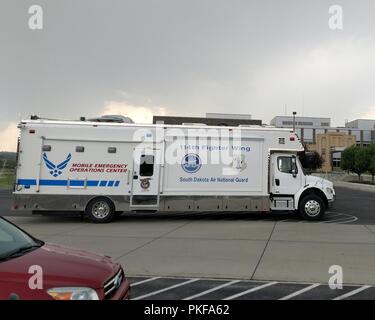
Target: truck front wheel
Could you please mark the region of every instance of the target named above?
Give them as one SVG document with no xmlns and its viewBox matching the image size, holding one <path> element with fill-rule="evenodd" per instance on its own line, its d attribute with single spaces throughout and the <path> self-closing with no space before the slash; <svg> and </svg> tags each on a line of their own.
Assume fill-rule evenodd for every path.
<svg viewBox="0 0 375 320">
<path fill-rule="evenodd" d="M 115 207 L 112 201 L 109 199 L 105 197 L 99 197 L 90 201 L 86 208 L 85 212 L 90 220 L 93 222 L 98 223 L 107 223 L 113 220 L 113 219 L 115 215 Z"/>
<path fill-rule="evenodd" d="M 299 207 L 299 212 L 302 217 L 307 220 L 313 221 L 320 220 L 322 219 L 325 213 L 325 205 L 323 200 L 317 195 L 313 194 L 309 194 L 304 197 L 300 202 Z"/>
</svg>

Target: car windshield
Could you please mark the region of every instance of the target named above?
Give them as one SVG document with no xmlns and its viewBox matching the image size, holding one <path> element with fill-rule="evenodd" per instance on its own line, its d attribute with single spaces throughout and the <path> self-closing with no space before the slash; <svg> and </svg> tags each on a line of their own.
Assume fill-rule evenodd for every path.
<svg viewBox="0 0 375 320">
<path fill-rule="evenodd" d="M 34 239 L 10 223 L 0 217 L 0 260 L 6 259 L 16 253 L 24 253 L 28 252 L 28 249 L 40 247 L 44 242 Z"/>
</svg>

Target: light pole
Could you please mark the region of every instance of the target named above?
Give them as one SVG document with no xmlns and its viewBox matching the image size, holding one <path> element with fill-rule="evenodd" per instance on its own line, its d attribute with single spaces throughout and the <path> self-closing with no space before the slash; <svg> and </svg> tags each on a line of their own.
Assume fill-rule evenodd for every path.
<svg viewBox="0 0 375 320">
<path fill-rule="evenodd" d="M 293 112 L 293 130 L 295 133 L 296 125 L 296 116 L 297 112 Z"/>
</svg>

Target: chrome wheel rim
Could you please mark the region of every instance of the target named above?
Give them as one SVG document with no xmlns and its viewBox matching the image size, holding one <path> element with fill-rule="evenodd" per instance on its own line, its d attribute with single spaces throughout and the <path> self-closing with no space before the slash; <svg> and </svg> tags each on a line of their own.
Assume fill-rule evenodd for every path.
<svg viewBox="0 0 375 320">
<path fill-rule="evenodd" d="M 102 201 L 98 201 L 100 202 L 96 202 L 93 206 L 92 211 L 93 216 L 94 216 L 99 219 L 102 219 L 108 216 L 110 209 L 109 205 L 106 202 Z"/>
<path fill-rule="evenodd" d="M 309 200 L 305 205 L 305 211 L 308 216 L 313 217 L 318 216 L 321 210 L 320 203 L 315 200 Z"/>
</svg>

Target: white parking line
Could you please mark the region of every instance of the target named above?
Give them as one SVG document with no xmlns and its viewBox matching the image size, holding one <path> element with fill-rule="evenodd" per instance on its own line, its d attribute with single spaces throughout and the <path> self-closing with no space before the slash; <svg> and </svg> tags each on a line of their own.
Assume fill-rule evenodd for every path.
<svg viewBox="0 0 375 320">
<path fill-rule="evenodd" d="M 280 299 L 278 300 L 288 300 L 292 298 L 302 294 L 315 288 L 321 285 L 318 283 L 316 284 L 314 284 L 302 289 L 291 294 Z"/>
<path fill-rule="evenodd" d="M 344 222 L 337 222 L 337 224 L 349 223 L 358 221 L 358 217 L 354 216 L 348 216 L 348 219 L 350 219 Z"/>
<path fill-rule="evenodd" d="M 272 282 L 259 286 L 255 287 L 245 291 L 239 293 L 228 297 L 222 300 L 232 300 L 239 297 L 247 294 L 250 293 L 260 290 L 273 285 L 277 284 L 279 282 Z"/>
<path fill-rule="evenodd" d="M 184 300 L 191 300 L 195 298 L 200 297 L 207 294 L 218 290 L 236 283 L 240 282 L 240 280 L 236 280 L 234 281 L 228 282 L 210 289 L 194 295 L 183 299 Z"/>
<path fill-rule="evenodd" d="M 132 300 L 140 300 L 163 292 L 179 287 L 186 285 L 190 283 L 196 282 L 197 281 L 201 279 L 192 279 L 187 281 L 186 281 L 182 283 L 177 284 L 166 288 L 155 291 L 152 292 L 138 297 L 136 297 Z"/>
<path fill-rule="evenodd" d="M 359 218 L 353 215 L 348 214 L 339 212 L 335 212 L 338 214 L 336 215 L 345 216 L 342 218 L 338 218 L 331 220 L 325 221 L 325 223 L 330 223 L 343 224 L 347 223 L 356 222 L 358 219 Z M 343 220 L 345 221 L 338 222 L 336 222 L 341 220 Z M 330 214 L 328 217 L 332 217 Z M 344 219 L 348 219 L 346 220 Z"/>
<path fill-rule="evenodd" d="M 361 292 L 371 287 L 370 285 L 365 285 L 355 290 L 349 292 L 343 295 L 337 297 L 332 300 L 342 300 L 359 293 L 360 292 Z"/>
<path fill-rule="evenodd" d="M 159 279 L 161 277 L 155 277 L 151 278 L 140 281 L 133 283 L 131 283 L 131 285 L 132 287 L 145 283 Z"/>
<path fill-rule="evenodd" d="M 327 224 L 341 223 L 344 223 L 351 220 L 355 219 L 357 217 L 351 216 L 345 216 L 343 217 L 342 217 L 331 220 L 326 221 Z"/>
</svg>

